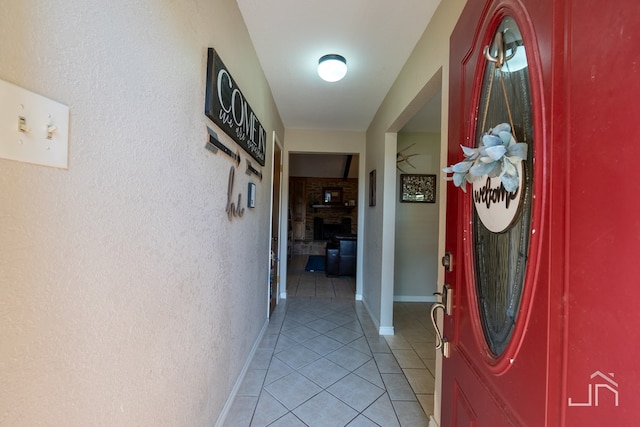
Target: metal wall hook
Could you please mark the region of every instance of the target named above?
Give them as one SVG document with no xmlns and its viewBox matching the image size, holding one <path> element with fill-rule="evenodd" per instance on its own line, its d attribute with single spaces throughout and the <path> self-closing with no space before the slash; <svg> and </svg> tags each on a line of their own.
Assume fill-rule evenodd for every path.
<svg viewBox="0 0 640 427">
<path fill-rule="evenodd" d="M 496 47 L 497 51 L 497 56 L 495 57 L 490 54 L 490 44 L 484 47 L 483 54 L 488 61 L 495 63 L 496 68 L 502 67 L 505 62 L 505 56 L 503 38 L 503 33 L 499 31 L 496 34 L 494 38 L 493 43 Z"/>
<path fill-rule="evenodd" d="M 517 49 L 522 44 L 518 42 L 517 37 L 511 37 L 514 41 L 506 41 L 509 29 L 507 29 L 502 32 L 497 32 L 492 43 L 496 46 L 497 52 L 497 56 L 495 57 L 490 54 L 491 45 L 485 46 L 483 52 L 484 57 L 489 61 L 495 63 L 497 68 L 501 68 L 502 66 L 516 55 Z M 507 47 L 510 51 L 509 55 L 506 55 Z"/>
</svg>

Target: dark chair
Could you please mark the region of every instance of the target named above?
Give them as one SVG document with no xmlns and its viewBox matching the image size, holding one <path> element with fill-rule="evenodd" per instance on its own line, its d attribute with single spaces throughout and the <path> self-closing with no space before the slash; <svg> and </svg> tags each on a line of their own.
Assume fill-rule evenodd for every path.
<svg viewBox="0 0 640 427">
<path fill-rule="evenodd" d="M 326 261 L 325 272 L 327 276 L 341 276 L 345 275 L 352 276 L 356 274 L 357 235 L 334 235 L 327 244 L 325 249 L 326 255 L 325 259 Z"/>
</svg>

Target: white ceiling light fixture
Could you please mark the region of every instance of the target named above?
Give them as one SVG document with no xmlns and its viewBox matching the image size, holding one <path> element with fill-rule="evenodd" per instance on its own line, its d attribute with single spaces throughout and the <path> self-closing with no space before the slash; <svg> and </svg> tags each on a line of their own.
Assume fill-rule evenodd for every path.
<svg viewBox="0 0 640 427">
<path fill-rule="evenodd" d="M 341 80 L 346 75 L 347 71 L 346 59 L 343 56 L 335 54 L 330 54 L 320 57 L 318 65 L 318 75 L 324 80 L 328 82 L 335 82 Z"/>
</svg>

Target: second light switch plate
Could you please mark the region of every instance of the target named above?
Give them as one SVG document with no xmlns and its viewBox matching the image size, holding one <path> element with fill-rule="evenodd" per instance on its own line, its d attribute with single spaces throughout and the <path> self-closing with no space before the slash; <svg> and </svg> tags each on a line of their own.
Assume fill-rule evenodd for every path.
<svg viewBox="0 0 640 427">
<path fill-rule="evenodd" d="M 67 106 L 2 80 L 0 80 L 0 158 L 53 167 L 68 169 L 69 111 Z"/>
</svg>

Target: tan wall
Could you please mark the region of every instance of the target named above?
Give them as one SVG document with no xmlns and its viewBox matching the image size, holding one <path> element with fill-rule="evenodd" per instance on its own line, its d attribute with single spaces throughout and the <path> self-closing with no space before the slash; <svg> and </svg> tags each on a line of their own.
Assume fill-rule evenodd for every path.
<svg viewBox="0 0 640 427">
<path fill-rule="evenodd" d="M 409 133 L 399 132 L 398 137 L 398 151 L 405 150 L 405 154 L 411 155 L 411 165 L 403 164 L 404 173 L 398 169 L 396 186 L 398 193 L 396 200 L 395 244 L 394 287 L 394 301 L 416 302 L 433 301 L 437 286 L 439 264 L 438 255 L 439 192 L 445 190 L 445 182 L 440 177 L 440 135 L 435 133 Z M 400 180 L 403 173 L 418 174 L 436 174 L 436 203 L 400 203 Z"/>
<path fill-rule="evenodd" d="M 446 125 L 448 118 L 446 113 L 448 102 L 449 37 L 466 2 L 465 0 L 450 0 L 441 2 L 425 31 L 378 110 L 366 133 L 367 157 L 362 161 L 367 172 L 377 170 L 377 191 L 378 203 L 375 209 L 366 210 L 364 237 L 364 244 L 368 249 L 363 260 L 365 275 L 362 280 L 368 285 L 364 288 L 363 299 L 373 319 L 390 333 L 393 321 L 393 301 L 395 222 L 396 187 L 395 167 L 397 144 L 395 135 L 429 98 L 442 89 L 442 127 L 441 140 L 443 145 L 447 138 Z M 440 205 L 444 210 L 443 198 Z"/>
<path fill-rule="evenodd" d="M 207 47 L 215 47 L 268 132 L 269 144 L 267 159 L 271 159 L 271 134 L 285 132 L 235 2 L 223 0 L 195 0 L 187 2 L 136 0 L 125 2 L 24 0 L 3 2 L 0 17 L 0 78 L 69 105 L 71 114 L 69 170 L 59 170 L 0 159 L 0 425 L 15 426 L 63 425 L 163 426 L 213 426 L 266 320 L 267 298 L 270 163 L 264 169 L 265 180 L 257 183 L 257 206 L 230 223 L 225 212 L 230 161 L 204 149 L 208 120 L 203 116 Z M 234 193 L 245 197 L 249 176 L 237 172 Z M 221 140 L 233 147 L 232 141 L 220 132 Z"/>
</svg>

